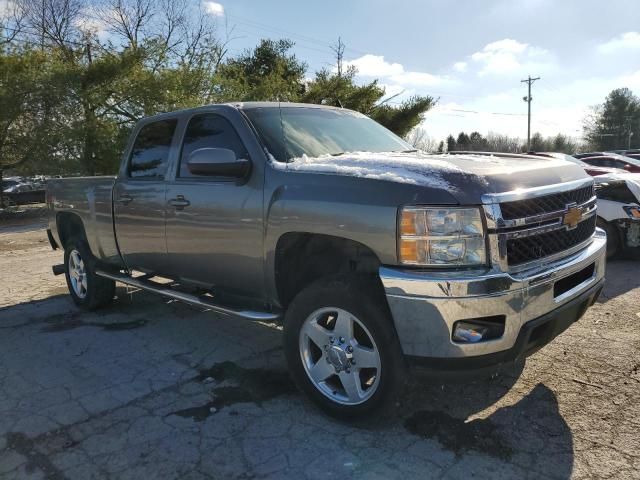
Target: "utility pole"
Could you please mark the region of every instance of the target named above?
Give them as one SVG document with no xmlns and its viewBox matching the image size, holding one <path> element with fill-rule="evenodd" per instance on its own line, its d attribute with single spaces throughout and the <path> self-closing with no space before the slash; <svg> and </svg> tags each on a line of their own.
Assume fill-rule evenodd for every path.
<svg viewBox="0 0 640 480">
<path fill-rule="evenodd" d="M 531 87 L 534 82 L 540 79 L 540 77 L 532 78 L 529 75 L 528 79 L 521 80 L 521 83 L 528 83 L 528 95 L 522 98 L 528 103 L 528 119 L 527 140 L 527 151 L 531 151 L 531 103 L 532 99 L 531 94 Z"/>
<path fill-rule="evenodd" d="M 633 116 L 630 115 L 625 117 L 627 129 L 627 135 L 628 139 L 627 144 L 627 149 L 631 149 L 631 138 L 633 135 L 632 127 L 633 125 Z"/>
</svg>

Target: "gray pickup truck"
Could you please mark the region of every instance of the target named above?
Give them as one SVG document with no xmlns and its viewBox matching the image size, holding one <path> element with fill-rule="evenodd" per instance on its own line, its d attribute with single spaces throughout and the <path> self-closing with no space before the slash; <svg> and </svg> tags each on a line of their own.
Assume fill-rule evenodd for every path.
<svg viewBox="0 0 640 480">
<path fill-rule="evenodd" d="M 49 239 L 54 248 L 64 248 L 64 264 L 54 266 L 54 273 L 65 274 L 71 296 L 78 306 L 94 310 L 112 301 L 117 281 L 240 318 L 283 322 L 284 348 L 291 373 L 299 388 L 329 413 L 344 417 L 360 416 L 394 400 L 413 364 L 434 372 L 475 374 L 523 359 L 574 323 L 596 299 L 604 283 L 606 236 L 596 225 L 596 200 L 593 182 L 579 166 L 561 160 L 520 155 L 425 155 L 364 115 L 349 110 L 313 105 L 268 103 L 218 104 L 140 120 L 132 133 L 117 176 L 52 180 L 48 183 Z"/>
</svg>

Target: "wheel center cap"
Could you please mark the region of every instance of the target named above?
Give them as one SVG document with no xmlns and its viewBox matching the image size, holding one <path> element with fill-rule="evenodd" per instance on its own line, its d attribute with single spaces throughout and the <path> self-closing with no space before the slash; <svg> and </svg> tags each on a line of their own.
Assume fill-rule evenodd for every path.
<svg viewBox="0 0 640 480">
<path fill-rule="evenodd" d="M 347 366 L 348 362 L 347 354 L 344 350 L 337 346 L 333 346 L 327 351 L 327 355 L 330 363 L 336 368 L 341 369 Z"/>
</svg>

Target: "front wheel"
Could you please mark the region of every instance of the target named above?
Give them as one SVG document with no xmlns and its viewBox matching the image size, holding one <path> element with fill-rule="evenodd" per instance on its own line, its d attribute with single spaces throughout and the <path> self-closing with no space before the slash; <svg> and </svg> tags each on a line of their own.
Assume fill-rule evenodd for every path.
<svg viewBox="0 0 640 480">
<path fill-rule="evenodd" d="M 95 274 L 95 263 L 91 254 L 84 241 L 78 238 L 69 240 L 65 246 L 65 277 L 70 294 L 75 304 L 87 310 L 95 310 L 111 302 L 115 293 L 115 281 L 101 277 Z"/>
<path fill-rule="evenodd" d="M 287 310 L 284 329 L 284 346 L 288 364 L 293 378 L 298 387 L 326 412 L 333 416 L 345 419 L 354 419 L 386 406 L 392 406 L 405 380 L 405 367 L 400 347 L 381 288 L 373 282 L 354 275 L 341 278 L 320 280 L 297 295 Z"/>
</svg>

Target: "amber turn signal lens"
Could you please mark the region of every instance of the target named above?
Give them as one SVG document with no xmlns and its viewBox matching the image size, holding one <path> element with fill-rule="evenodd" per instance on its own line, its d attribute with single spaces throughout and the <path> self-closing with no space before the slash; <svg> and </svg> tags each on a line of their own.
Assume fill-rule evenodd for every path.
<svg viewBox="0 0 640 480">
<path fill-rule="evenodd" d="M 416 229 L 416 219 L 417 213 L 413 211 L 403 211 L 400 224 L 400 234 L 403 236 L 412 236 L 417 234 Z"/>
<path fill-rule="evenodd" d="M 401 240 L 400 247 L 400 258 L 402 262 L 407 263 L 413 263 L 417 261 L 417 254 L 418 256 L 417 247 L 417 242 L 415 241 Z"/>
</svg>

